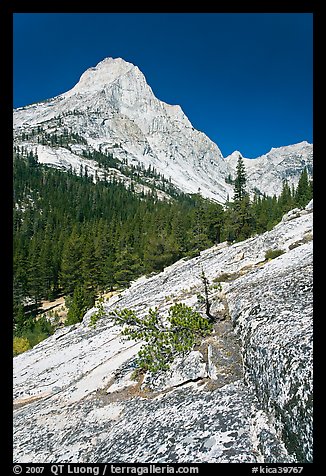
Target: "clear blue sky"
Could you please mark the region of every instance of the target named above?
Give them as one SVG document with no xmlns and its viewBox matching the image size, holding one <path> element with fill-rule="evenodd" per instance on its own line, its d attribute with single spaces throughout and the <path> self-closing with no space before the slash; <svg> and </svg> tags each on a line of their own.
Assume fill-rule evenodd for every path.
<svg viewBox="0 0 326 476">
<path fill-rule="evenodd" d="M 238 149 L 245 157 L 254 158 L 273 148 L 306 140 L 312 143 L 312 94 L 313 70 L 312 57 L 313 15 L 301 13 L 104 13 L 54 13 L 44 14 L 20 13 L 14 15 L 14 108 L 55 96 L 72 88 L 84 71 L 106 57 L 121 57 L 139 67 L 158 98 L 170 104 L 180 104 L 193 126 L 207 134 L 220 148 L 224 156 Z"/>
</svg>

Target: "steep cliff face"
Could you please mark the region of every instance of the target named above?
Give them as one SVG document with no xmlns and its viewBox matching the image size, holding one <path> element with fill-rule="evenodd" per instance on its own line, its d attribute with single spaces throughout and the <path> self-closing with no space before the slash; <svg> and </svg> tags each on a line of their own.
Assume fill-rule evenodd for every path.
<svg viewBox="0 0 326 476">
<path fill-rule="evenodd" d="M 196 193 L 200 187 L 206 196 L 223 201 L 231 190 L 224 178 L 228 170 L 219 148 L 203 133 L 195 130 L 179 106 L 168 105 L 155 97 L 144 76 L 137 67 L 121 59 L 106 58 L 95 67 L 87 70 L 81 77 L 76 86 L 69 91 L 51 100 L 14 111 L 14 124 L 17 136 L 45 123 L 48 132 L 58 133 L 66 127 L 83 137 L 87 143 L 79 150 L 90 148 L 105 150 L 113 153 L 115 157 L 123 161 L 127 159 L 130 164 L 144 164 L 145 168 L 150 165 L 185 192 Z M 43 159 L 44 151 L 35 143 L 41 162 L 50 163 Z"/>
<path fill-rule="evenodd" d="M 212 310 L 217 320 L 212 333 L 184 361 L 177 359 L 169 372 L 153 376 L 146 374 L 143 380 L 133 380 L 135 357 L 142 343 L 122 340 L 120 327 L 113 324 L 109 317 L 100 318 L 95 329 L 88 326 L 95 309 L 89 311 L 81 324 L 61 329 L 29 351 L 14 358 L 14 459 L 18 462 L 95 462 L 104 461 L 127 462 L 301 462 L 312 460 L 312 375 L 312 289 L 312 204 L 305 210 L 289 214 L 273 230 L 231 246 L 224 243 L 204 251 L 196 258 L 180 261 L 154 276 L 139 279 L 129 288 L 105 303 L 106 312 L 119 308 L 133 308 L 141 317 L 153 306 L 164 312 L 175 302 L 183 302 L 200 311 L 202 305 L 198 295 L 203 292 L 201 274 L 203 269 L 209 281 Z M 264 253 L 272 249 L 281 249 L 284 253 L 269 262 Z M 222 293 L 215 285 L 218 281 L 222 283 Z"/>
<path fill-rule="evenodd" d="M 195 129 L 178 105 L 170 105 L 156 98 L 141 71 L 136 66 L 121 59 L 106 58 L 96 66 L 85 71 L 76 85 L 69 91 L 49 100 L 14 110 L 14 128 L 15 144 L 37 152 L 40 162 L 67 169 L 71 165 L 78 173 L 80 165 L 85 159 L 82 152 L 96 150 L 107 151 L 124 164 L 150 166 L 163 175 L 182 191 L 189 193 L 197 193 L 200 189 L 201 195 L 224 203 L 233 193 L 233 187 L 225 181 L 229 174 L 234 176 L 238 153 L 224 159 L 218 146 L 203 133 Z M 312 170 L 312 145 L 307 143 L 276 149 L 255 160 L 246 160 L 250 187 L 271 195 L 280 193 L 283 179 L 287 178 L 290 182 L 297 181 L 305 164 Z M 70 150 L 57 144 L 42 143 L 44 133 L 58 136 L 70 133 L 78 134 L 79 139 L 72 140 L 69 145 Z M 103 174 L 95 162 L 86 161 L 90 174 Z M 120 174 L 121 180 L 126 179 Z"/>
</svg>

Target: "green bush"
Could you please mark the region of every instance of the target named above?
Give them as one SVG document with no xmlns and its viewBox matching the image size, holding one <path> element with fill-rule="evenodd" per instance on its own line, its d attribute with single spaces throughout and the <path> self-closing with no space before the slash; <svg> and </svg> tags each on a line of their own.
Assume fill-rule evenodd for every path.
<svg viewBox="0 0 326 476">
<path fill-rule="evenodd" d="M 31 348 L 30 344 L 27 338 L 23 337 L 14 337 L 13 340 L 13 355 L 15 356 L 26 351 Z"/>
<path fill-rule="evenodd" d="M 154 373 L 160 370 L 168 370 L 176 356 L 183 356 L 192 350 L 195 344 L 203 337 L 209 334 L 212 330 L 212 325 L 207 318 L 203 317 L 191 308 L 182 303 L 178 303 L 170 307 L 168 315 L 164 317 L 160 315 L 157 309 L 150 309 L 147 316 L 140 318 L 136 315 L 134 311 L 129 309 L 124 309 L 118 312 L 112 312 L 110 315 L 117 324 L 125 325 L 123 333 L 128 339 L 137 340 L 143 340 L 146 342 L 139 351 L 137 361 L 137 366 L 142 369 Z"/>
<path fill-rule="evenodd" d="M 20 353 L 33 347 L 54 333 L 56 327 L 48 320 L 43 316 L 37 319 L 30 317 L 25 320 L 24 325 L 15 331 L 14 346 L 15 349 L 20 349 L 24 341 L 27 346 L 26 342 L 28 342 L 29 347 L 17 353 Z M 24 339 L 22 340 L 16 340 L 18 339 Z"/>
<path fill-rule="evenodd" d="M 32 348 L 48 337 L 49 337 L 49 334 L 39 331 L 36 330 L 32 331 L 26 331 L 26 332 L 23 337 L 27 339 L 29 343 L 31 348 Z"/>
<path fill-rule="evenodd" d="M 270 249 L 266 251 L 265 256 L 265 260 L 271 260 L 283 254 L 284 252 L 283 250 L 279 249 L 273 249 L 275 250 Z"/>
<path fill-rule="evenodd" d="M 213 279 L 213 282 L 218 283 L 225 282 L 229 282 L 234 280 L 238 278 L 239 277 L 238 273 L 222 273 L 222 274 L 218 276 Z"/>
</svg>

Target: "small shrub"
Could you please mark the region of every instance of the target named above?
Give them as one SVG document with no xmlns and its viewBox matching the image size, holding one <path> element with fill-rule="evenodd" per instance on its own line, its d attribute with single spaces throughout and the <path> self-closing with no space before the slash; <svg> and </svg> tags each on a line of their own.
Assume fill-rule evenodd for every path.
<svg viewBox="0 0 326 476">
<path fill-rule="evenodd" d="M 270 249 L 266 251 L 265 256 L 265 260 L 271 260 L 283 254 L 284 252 L 283 250 L 279 249 L 273 249 L 275 250 Z"/>
<path fill-rule="evenodd" d="M 186 261 L 196 257 L 200 256 L 200 250 L 196 249 L 194 250 L 190 250 L 192 251 L 187 252 L 186 256 L 183 258 L 185 262 Z"/>
<path fill-rule="evenodd" d="M 141 369 L 138 368 L 134 370 L 131 375 L 130 378 L 133 381 L 138 381 L 139 378 L 141 374 Z"/>
<path fill-rule="evenodd" d="M 91 327 L 95 328 L 98 320 L 99 319 L 97 315 L 97 313 L 95 313 L 91 315 L 89 323 L 89 327 Z"/>
<path fill-rule="evenodd" d="M 23 337 L 14 337 L 13 340 L 13 355 L 15 356 L 20 354 L 30 349 L 31 347 L 29 342 L 27 338 Z"/>
<path fill-rule="evenodd" d="M 222 273 L 222 274 L 218 276 L 213 279 L 213 282 L 217 283 L 224 282 L 229 282 L 235 280 L 238 276 L 238 274 L 236 273 Z"/>
<path fill-rule="evenodd" d="M 200 304 L 204 304 L 205 302 L 205 297 L 201 294 L 197 294 L 197 300 Z"/>
<path fill-rule="evenodd" d="M 222 291 L 222 287 L 221 282 L 217 282 L 217 284 L 214 284 L 210 286 L 210 289 L 217 290 L 221 292 Z"/>
<path fill-rule="evenodd" d="M 27 339 L 31 348 L 35 346 L 48 337 L 53 334 L 55 330 L 55 326 L 51 324 L 51 323 L 44 315 L 37 320 L 31 320 L 28 327 L 26 327 L 20 337 L 23 337 Z"/>
</svg>

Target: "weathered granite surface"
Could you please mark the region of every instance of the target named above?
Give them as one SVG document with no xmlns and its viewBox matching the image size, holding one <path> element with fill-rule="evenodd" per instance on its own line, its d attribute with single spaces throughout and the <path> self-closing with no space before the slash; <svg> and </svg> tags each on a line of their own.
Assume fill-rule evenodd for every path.
<svg viewBox="0 0 326 476">
<path fill-rule="evenodd" d="M 61 329 L 32 349 L 14 358 L 14 462 L 297 462 L 312 461 L 312 205 L 302 213 L 296 213 L 269 232 L 234 245 L 221 244 L 203 252 L 192 260 L 181 260 L 155 276 L 141 278 L 121 294 L 110 299 L 105 306 L 106 310 L 128 307 L 135 309 L 140 315 L 156 305 L 163 313 L 174 303 L 182 301 L 200 311 L 201 305 L 196 296 L 203 292 L 200 276 L 203 269 L 210 282 L 210 297 L 217 320 L 213 333 L 194 349 L 184 362 L 177 360 L 169 373 L 133 380 L 135 357 L 142 344 L 122 339 L 120 330 L 107 316 L 99 320 L 95 329 L 88 326 L 93 309 L 86 314 L 82 324 Z M 266 261 L 265 252 L 271 249 L 282 249 L 285 253 L 271 261 Z M 222 285 L 222 293 L 216 285 L 218 280 Z"/>
<path fill-rule="evenodd" d="M 231 316 L 237 333 L 241 337 L 245 380 L 254 387 L 255 393 L 266 411 L 275 417 L 276 424 L 288 449 L 294 452 L 300 461 L 312 461 L 312 422 L 313 400 L 312 377 L 313 363 L 312 359 L 313 331 L 311 323 L 313 307 L 312 296 L 313 277 L 312 260 L 312 241 L 298 247 L 275 259 L 263 268 L 257 270 L 248 276 L 240 278 L 230 285 L 227 294 Z"/>
</svg>

